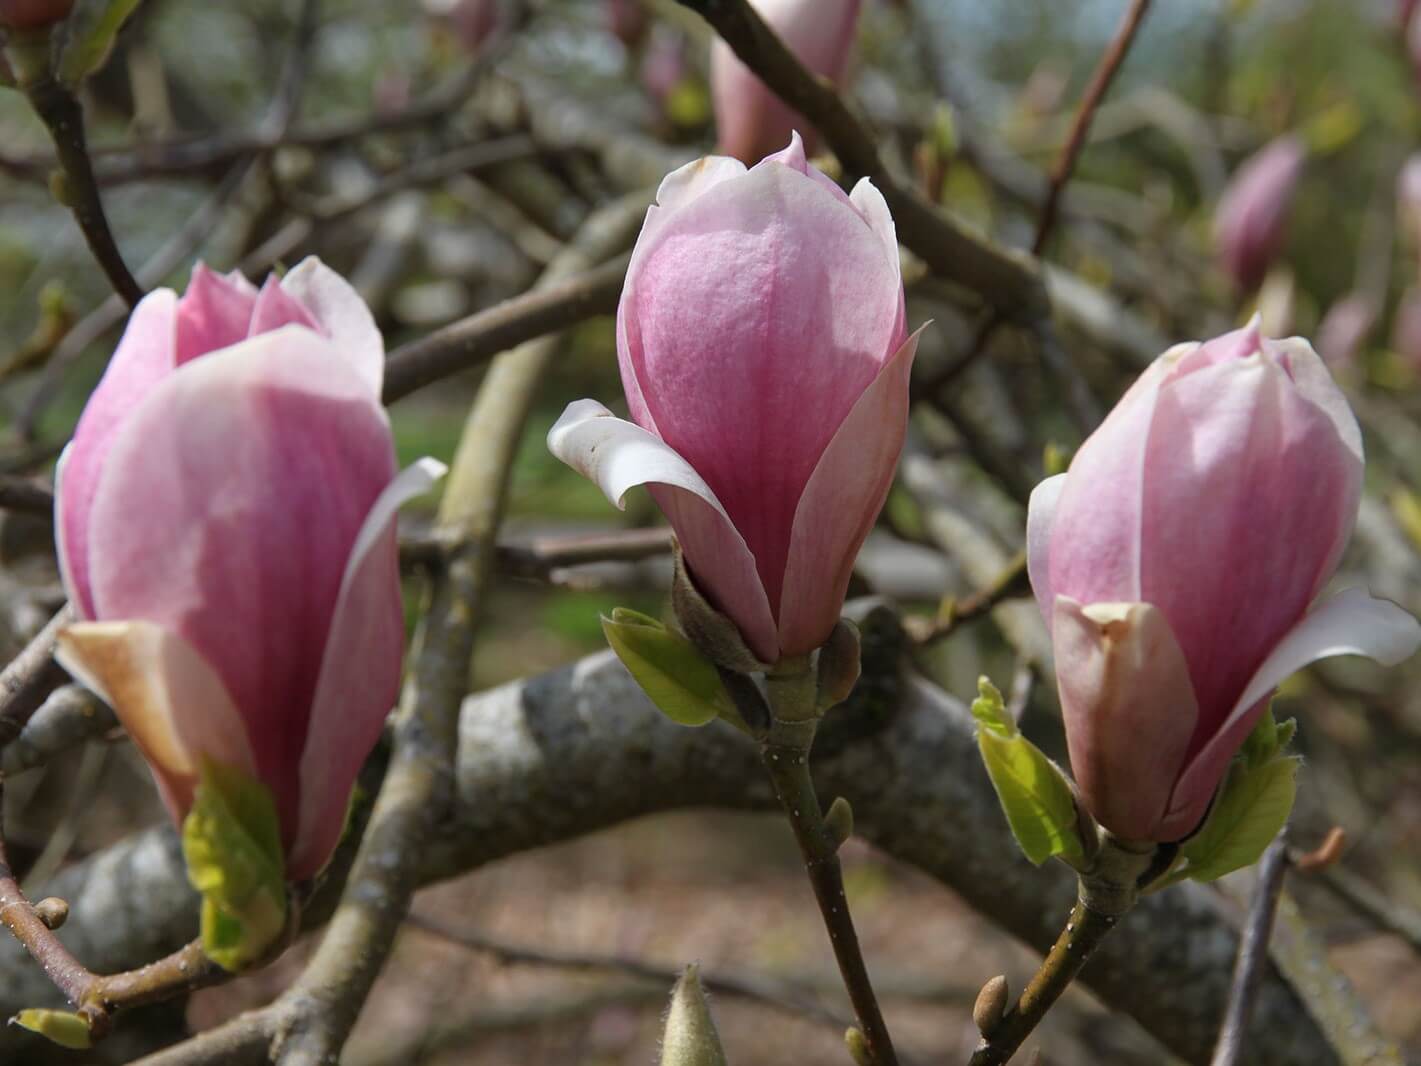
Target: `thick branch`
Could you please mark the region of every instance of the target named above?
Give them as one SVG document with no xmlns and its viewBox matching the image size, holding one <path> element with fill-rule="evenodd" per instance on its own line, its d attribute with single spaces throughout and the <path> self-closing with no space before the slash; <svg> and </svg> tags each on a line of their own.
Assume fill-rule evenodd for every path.
<svg viewBox="0 0 1421 1066">
<path fill-rule="evenodd" d="M 695 806 L 770 809 L 776 806 L 753 746 L 729 728 L 684 729 L 661 719 L 612 656 L 604 652 L 560 670 L 465 699 L 460 717 L 455 806 L 434 837 L 419 878 L 425 882 L 450 877 L 493 860 L 659 811 Z M 1016 852 L 979 759 L 967 710 L 927 682 L 909 679 L 898 701 L 891 680 L 871 663 L 858 695 L 827 718 L 815 752 L 816 787 L 822 795 L 843 794 L 853 805 L 857 830 L 887 852 L 934 875 L 993 921 L 1044 952 L 1056 938 L 1058 915 L 1073 894 L 1074 878 L 1065 868 L 1033 868 Z M 1144 899 L 1101 946 L 1080 979 L 1106 1002 L 1130 1014 L 1187 1062 L 1206 1063 L 1221 1020 L 1238 939 L 1226 908 L 1201 887 L 1183 885 Z M 181 946 L 196 928 L 196 902 L 186 887 L 175 837 L 167 828 L 139 835 L 68 870 L 46 889 L 72 903 L 65 943 L 92 968 L 117 969 Z M 1249 1033 L 1255 1066 L 1336 1066 L 1338 1061 L 1301 996 L 1271 964 L 1266 966 Z M 0 1014 L 42 1002 L 53 990 L 11 944 L 0 943 Z M 206 1046 L 264 1047 L 260 1034 L 225 1031 Z M 16 1033 L 0 1034 L 0 1054 L 15 1048 Z M 1371 1031 L 1365 1017 L 1353 1017 L 1362 1043 Z M 1323 962 L 1318 984 L 1332 985 Z M 156 1062 L 198 1061 L 164 1056 Z"/>
</svg>

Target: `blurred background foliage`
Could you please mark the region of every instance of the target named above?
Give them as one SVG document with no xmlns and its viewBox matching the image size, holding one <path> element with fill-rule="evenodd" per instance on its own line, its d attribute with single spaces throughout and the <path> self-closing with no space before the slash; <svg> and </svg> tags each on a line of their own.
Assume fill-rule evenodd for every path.
<svg viewBox="0 0 1421 1066">
<path fill-rule="evenodd" d="M 1390 0 L 1172 0 L 1157 3 L 1098 116 L 1045 258 L 1114 300 L 1104 326 L 1061 331 L 1071 369 L 1052 368 L 1031 337 L 1003 329 L 969 371 L 918 406 L 902 476 L 861 565 L 857 592 L 887 594 L 925 623 L 1005 571 L 1022 540 L 1021 490 L 1043 475 L 1048 449 L 1066 457 L 1092 426 L 1065 400 L 1077 386 L 1103 412 L 1151 354 L 1110 336 L 1157 337 L 1163 345 L 1219 333 L 1260 307 L 1271 332 L 1314 336 L 1327 310 L 1352 291 L 1372 293 L 1380 312 L 1352 355 L 1333 364 L 1364 422 L 1371 459 L 1359 533 L 1343 573 L 1421 614 L 1421 359 L 1392 328 L 1405 291 L 1416 283 L 1421 233 L 1397 207 L 1397 171 L 1421 142 L 1421 78 Z M 648 30 L 624 42 L 594 0 L 502 4 L 505 34 L 461 38 L 453 4 L 324 0 L 294 132 L 349 121 L 359 136 L 302 143 L 104 186 L 111 221 L 130 266 L 149 262 L 196 215 L 199 232 L 161 281 L 181 289 L 195 255 L 224 270 L 248 261 L 288 222 L 333 204 L 369 202 L 309 235 L 274 265 L 317 253 L 355 281 L 394 346 L 524 290 L 592 208 L 713 147 L 704 25 L 668 0 L 647 0 Z M 1123 6 L 1118 0 L 867 0 L 850 92 L 925 191 L 1005 244 L 1030 245 L 1044 178 Z M 506 863 L 425 893 L 415 908 L 526 943 L 793 973 L 838 995 L 782 826 L 742 816 L 676 815 Z M 650 1062 L 659 999 L 435 944 L 412 931 L 358 1031 L 352 1062 Z M 0 92 L 0 471 L 45 474 L 112 350 L 120 319 L 84 344 L 66 337 L 108 294 L 78 232 L 45 186 L 47 137 L 18 93 Z M 142 170 L 181 147 L 256 130 L 270 104 L 294 31 L 295 4 L 274 0 L 206 4 L 146 0 L 84 95 L 99 172 L 130 162 Z M 1421 910 L 1421 664 L 1386 673 L 1343 659 L 1311 670 L 1284 689 L 1279 716 L 1297 714 L 1307 766 L 1296 824 L 1305 841 L 1340 823 L 1352 842 L 1346 866 L 1402 918 Z M 904 1044 L 927 1056 L 957 1055 L 970 1044 L 969 997 L 989 974 L 1024 971 L 1028 955 L 918 875 L 854 845 L 849 891 Z M 478 688 L 565 663 L 604 646 L 597 617 L 618 605 L 659 613 L 670 562 L 653 559 L 501 580 L 471 675 Z M 571 331 L 514 469 L 510 540 L 657 522 L 643 493 L 621 514 L 546 452 L 541 440 L 565 402 L 587 394 L 620 406 L 613 324 L 601 318 Z M 1213 210 L 1231 172 L 1258 147 L 1292 131 L 1310 148 L 1282 250 L 1259 297 L 1236 294 L 1214 258 Z M 1045 648 L 1030 600 L 1014 599 L 917 651 L 920 666 L 961 697 L 984 671 L 1025 699 L 1024 728 L 1063 755 Z M 118 743 L 95 773 L 73 758 L 8 789 L 15 847 L 33 858 L 74 813 L 75 782 L 118 798 L 117 809 L 76 829 L 61 862 L 158 816 L 139 763 Z M 1299 886 L 1309 912 L 1389 1033 L 1421 1056 L 1419 948 L 1316 886 Z M 1102 1007 L 1076 991 L 1042 1031 L 1051 1063 L 1161 1062 L 1163 1053 L 1127 1021 L 1098 1025 Z M 0 535 L 8 648 L 58 595 L 41 522 L 7 516 Z M 739 1003 L 720 1006 L 732 1061 L 754 1065 L 836 1054 L 837 1034 Z M 910 319 L 936 322 L 924 339 L 918 375 L 926 380 L 969 348 L 980 321 L 977 303 L 908 264 Z M 469 371 L 393 405 L 400 457 L 451 454 L 479 372 Z M 486 141 L 531 135 L 523 155 L 430 182 L 401 181 L 411 164 Z M 295 971 L 292 961 L 194 1000 L 188 1018 L 199 1024 L 263 999 Z M 481 989 L 476 1020 L 452 1047 L 429 1035 L 468 1012 L 461 984 Z M 418 122 L 388 121 L 464 78 L 449 107 Z"/>
</svg>

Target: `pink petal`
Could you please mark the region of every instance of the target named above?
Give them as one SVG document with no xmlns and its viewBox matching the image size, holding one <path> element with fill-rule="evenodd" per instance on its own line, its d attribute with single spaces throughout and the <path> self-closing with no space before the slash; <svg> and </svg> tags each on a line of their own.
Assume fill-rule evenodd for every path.
<svg viewBox="0 0 1421 1066">
<path fill-rule="evenodd" d="M 897 262 L 865 219 L 815 181 L 786 166 L 769 165 L 716 185 L 659 225 L 650 244 L 638 248 L 619 312 L 619 354 L 634 418 L 652 428 L 706 480 L 749 546 L 772 605 L 778 602 L 795 508 L 804 486 L 840 422 L 902 342 L 901 293 Z"/>
<path fill-rule="evenodd" d="M 336 346 L 369 386 L 372 395 L 379 396 L 382 388 L 385 356 L 383 338 L 365 301 L 350 283 L 315 257 L 310 255 L 281 278 L 280 289 L 297 302 L 314 320 L 319 331 L 334 341 Z"/>
<path fill-rule="evenodd" d="M 275 330 L 286 325 L 298 325 L 317 332 L 323 332 L 320 325 L 312 313 L 305 308 L 299 300 L 285 289 L 276 275 L 268 276 L 257 297 L 249 327 L 249 337 Z"/>
<path fill-rule="evenodd" d="M 200 261 L 194 266 L 188 286 L 178 303 L 176 364 L 181 365 L 199 356 L 234 344 L 247 337 L 257 298 L 257 290 L 238 271 L 227 275 L 216 274 Z"/>
<path fill-rule="evenodd" d="M 1262 355 L 1214 365 L 1171 380 L 1159 391 L 1147 449 L 1141 529 L 1140 596 L 1163 610 L 1189 663 L 1201 715 L 1190 752 L 1197 752 L 1220 727 L 1251 675 L 1331 575 L 1356 515 L 1361 464 L 1339 437 L 1330 416 L 1303 396 L 1277 360 Z"/>
<path fill-rule="evenodd" d="M 1189 819 L 1189 809 L 1206 807 L 1232 758 L 1256 724 L 1277 685 L 1297 671 L 1320 659 L 1341 655 L 1363 655 L 1391 667 L 1410 657 L 1421 645 L 1421 627 L 1413 617 L 1389 601 L 1373 598 L 1364 589 L 1352 588 L 1339 593 L 1317 604 L 1286 633 L 1255 671 L 1222 726 L 1192 760 L 1179 781 L 1174 804 L 1182 809 L 1181 823 Z"/>
<path fill-rule="evenodd" d="M 400 505 L 428 491 L 445 471 L 443 464 L 427 458 L 402 472 L 381 494 L 364 521 L 347 563 L 322 660 L 300 771 L 301 798 L 299 828 L 289 857 L 288 872 L 292 880 L 303 880 L 319 873 L 340 839 L 355 778 L 374 745 L 398 693 L 404 634 L 395 516 Z"/>
<path fill-rule="evenodd" d="M 727 153 L 751 163 L 773 152 L 787 140 L 791 130 L 812 131 L 806 119 L 789 108 L 737 59 L 730 48 L 718 38 L 712 46 L 710 76 L 720 144 Z M 861 0 L 756 0 L 754 7 L 809 70 L 837 83 L 845 76 L 854 40 Z"/>
<path fill-rule="evenodd" d="M 783 656 L 799 655 L 817 648 L 827 640 L 839 618 L 856 557 L 887 496 L 901 454 L 908 417 L 908 382 L 921 328 L 907 340 L 849 412 L 824 451 L 799 500 L 795 515 L 779 616 L 779 647 Z"/>
<path fill-rule="evenodd" d="M 297 832 L 299 767 L 325 646 L 346 562 L 365 517 L 394 474 L 393 446 L 384 411 L 340 352 L 311 330 L 291 327 L 264 334 L 189 364 L 153 389 L 116 436 L 93 507 L 91 567 L 95 609 L 100 619 L 148 620 L 186 639 L 220 676 L 247 724 L 261 776 L 274 791 L 288 847 Z"/>
<path fill-rule="evenodd" d="M 147 761 L 174 821 L 180 823 L 190 807 L 203 756 L 251 775 L 256 770 L 244 723 L 222 681 L 197 651 L 179 636 L 158 625 L 143 621 L 77 623 L 64 629 L 57 640 L 56 657 L 68 672 L 110 704 Z"/>
<path fill-rule="evenodd" d="M 749 550 L 711 488 L 687 461 L 654 435 L 633 424 L 613 417 L 605 407 L 589 399 L 571 403 L 549 432 L 548 445 L 553 454 L 598 485 L 611 502 L 622 509 L 625 492 L 638 485 L 649 485 L 657 502 L 670 521 L 703 595 L 736 623 L 751 650 L 764 662 L 775 662 L 779 656 L 774 619 Z"/>
<path fill-rule="evenodd" d="M 1081 603 L 1140 601 L 1140 531 L 1146 452 L 1143 443 L 1148 437 L 1161 384 L 1174 372 L 1179 361 L 1196 351 L 1199 345 L 1183 345 L 1166 351 L 1138 378 L 1095 432 L 1081 445 L 1068 469 L 1064 486 L 1058 492 L 1050 547 L 1048 585 L 1056 595 L 1066 595 Z"/>
<path fill-rule="evenodd" d="M 1063 473 L 1043 480 L 1034 488 L 1029 499 L 1026 531 L 1028 576 L 1040 610 L 1049 630 L 1052 623 L 1056 596 L 1050 581 L 1049 554 L 1056 512 L 1061 495 L 1065 487 L 1067 475 Z"/>
<path fill-rule="evenodd" d="M 175 368 L 178 297 L 169 289 L 157 289 L 140 301 L 102 378 L 86 405 L 65 458 L 62 484 L 57 490 L 58 547 L 68 595 L 81 619 L 94 618 L 89 555 L 91 510 L 112 439 L 141 400 Z"/>
<path fill-rule="evenodd" d="M 1055 600 L 1052 629 L 1059 690 L 1073 773 L 1088 810 L 1106 828 L 1128 840 L 1155 841 L 1174 839 L 1161 834 L 1161 824 L 1198 715 L 1186 661 L 1163 614 L 1147 603 L 1099 603 L 1085 606 L 1063 595 Z"/>
</svg>

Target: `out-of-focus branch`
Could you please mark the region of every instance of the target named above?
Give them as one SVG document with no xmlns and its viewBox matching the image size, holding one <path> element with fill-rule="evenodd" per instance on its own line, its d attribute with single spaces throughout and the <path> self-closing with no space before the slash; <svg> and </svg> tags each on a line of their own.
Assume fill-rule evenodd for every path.
<svg viewBox="0 0 1421 1066">
<path fill-rule="evenodd" d="M 0 509 L 40 516 L 52 516 L 54 499 L 53 492 L 49 487 L 31 479 L 10 475 L 0 475 Z"/>
<path fill-rule="evenodd" d="M 553 285 L 539 287 L 439 329 L 390 353 L 385 369 L 384 400 L 389 404 L 428 384 L 465 369 L 481 364 L 497 354 L 540 336 L 616 310 L 627 265 L 627 257 L 620 256 L 577 277 Z"/>
<path fill-rule="evenodd" d="M 871 132 L 828 81 L 812 75 L 745 0 L 679 0 L 685 6 L 701 14 L 747 65 L 782 99 L 812 122 L 848 171 L 871 179 L 884 197 L 894 217 L 900 239 L 940 275 L 967 286 L 1010 318 L 1031 321 L 1044 317 L 1050 308 L 1036 262 L 1030 256 L 998 245 L 973 232 L 922 196 L 911 184 L 890 171 Z"/>
<path fill-rule="evenodd" d="M 6 746 L 0 759 L 0 776 L 9 776 L 43 765 L 59 753 L 103 736 L 119 726 L 113 711 L 86 690 L 76 685 L 64 685 L 54 691 L 30 718 L 16 738 Z"/>
<path fill-rule="evenodd" d="M 1240 1059 L 1271 936 L 1278 903 L 1289 864 L 1286 836 L 1281 835 L 1264 852 L 1248 920 L 1239 949 L 1229 998 L 1217 1044 L 1211 1062 L 1211 1066 L 1236 1066 Z"/>
<path fill-rule="evenodd" d="M 50 620 L 19 654 L 0 673 L 0 750 L 19 735 L 25 724 L 49 695 L 68 678 L 53 658 L 57 634 L 72 618 L 71 608 L 66 604 Z"/>
</svg>

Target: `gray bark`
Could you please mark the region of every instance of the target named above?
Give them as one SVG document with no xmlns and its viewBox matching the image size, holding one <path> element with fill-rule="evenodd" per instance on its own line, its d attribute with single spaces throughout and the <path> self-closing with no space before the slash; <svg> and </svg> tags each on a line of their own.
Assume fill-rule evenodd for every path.
<svg viewBox="0 0 1421 1066">
<path fill-rule="evenodd" d="M 658 811 L 695 806 L 768 809 L 773 803 L 749 741 L 720 723 L 694 731 L 663 720 L 608 652 L 559 670 L 467 698 L 462 709 L 455 818 L 439 832 L 422 875 L 426 881 L 448 877 L 502 857 Z M 816 775 L 824 802 L 843 794 L 854 806 L 857 831 L 889 854 L 931 873 L 991 920 L 1039 950 L 1050 945 L 1073 900 L 1073 874 L 1056 864 L 1035 870 L 1018 854 L 975 750 L 971 718 L 962 705 L 928 682 L 874 665 L 897 644 L 876 653 L 868 627 L 865 680 L 849 703 L 831 713 L 816 748 Z M 1104 1002 L 1132 1016 L 1186 1062 L 1207 1062 L 1228 990 L 1237 933 L 1215 894 L 1188 884 L 1145 899 L 1106 942 L 1082 978 Z M 144 832 L 62 873 L 49 891 L 70 900 L 73 911 L 61 935 L 82 960 L 100 971 L 127 967 L 177 947 L 196 930 L 196 910 L 171 830 Z M 1257 1066 L 1331 1066 L 1340 1062 L 1298 994 L 1271 963 L 1263 980 L 1249 1040 L 1249 1061 Z M 0 941 L 0 1013 L 52 1001 L 53 994 L 35 967 L 9 939 Z M 15 1046 L 4 1034 L 0 1052 Z"/>
</svg>

